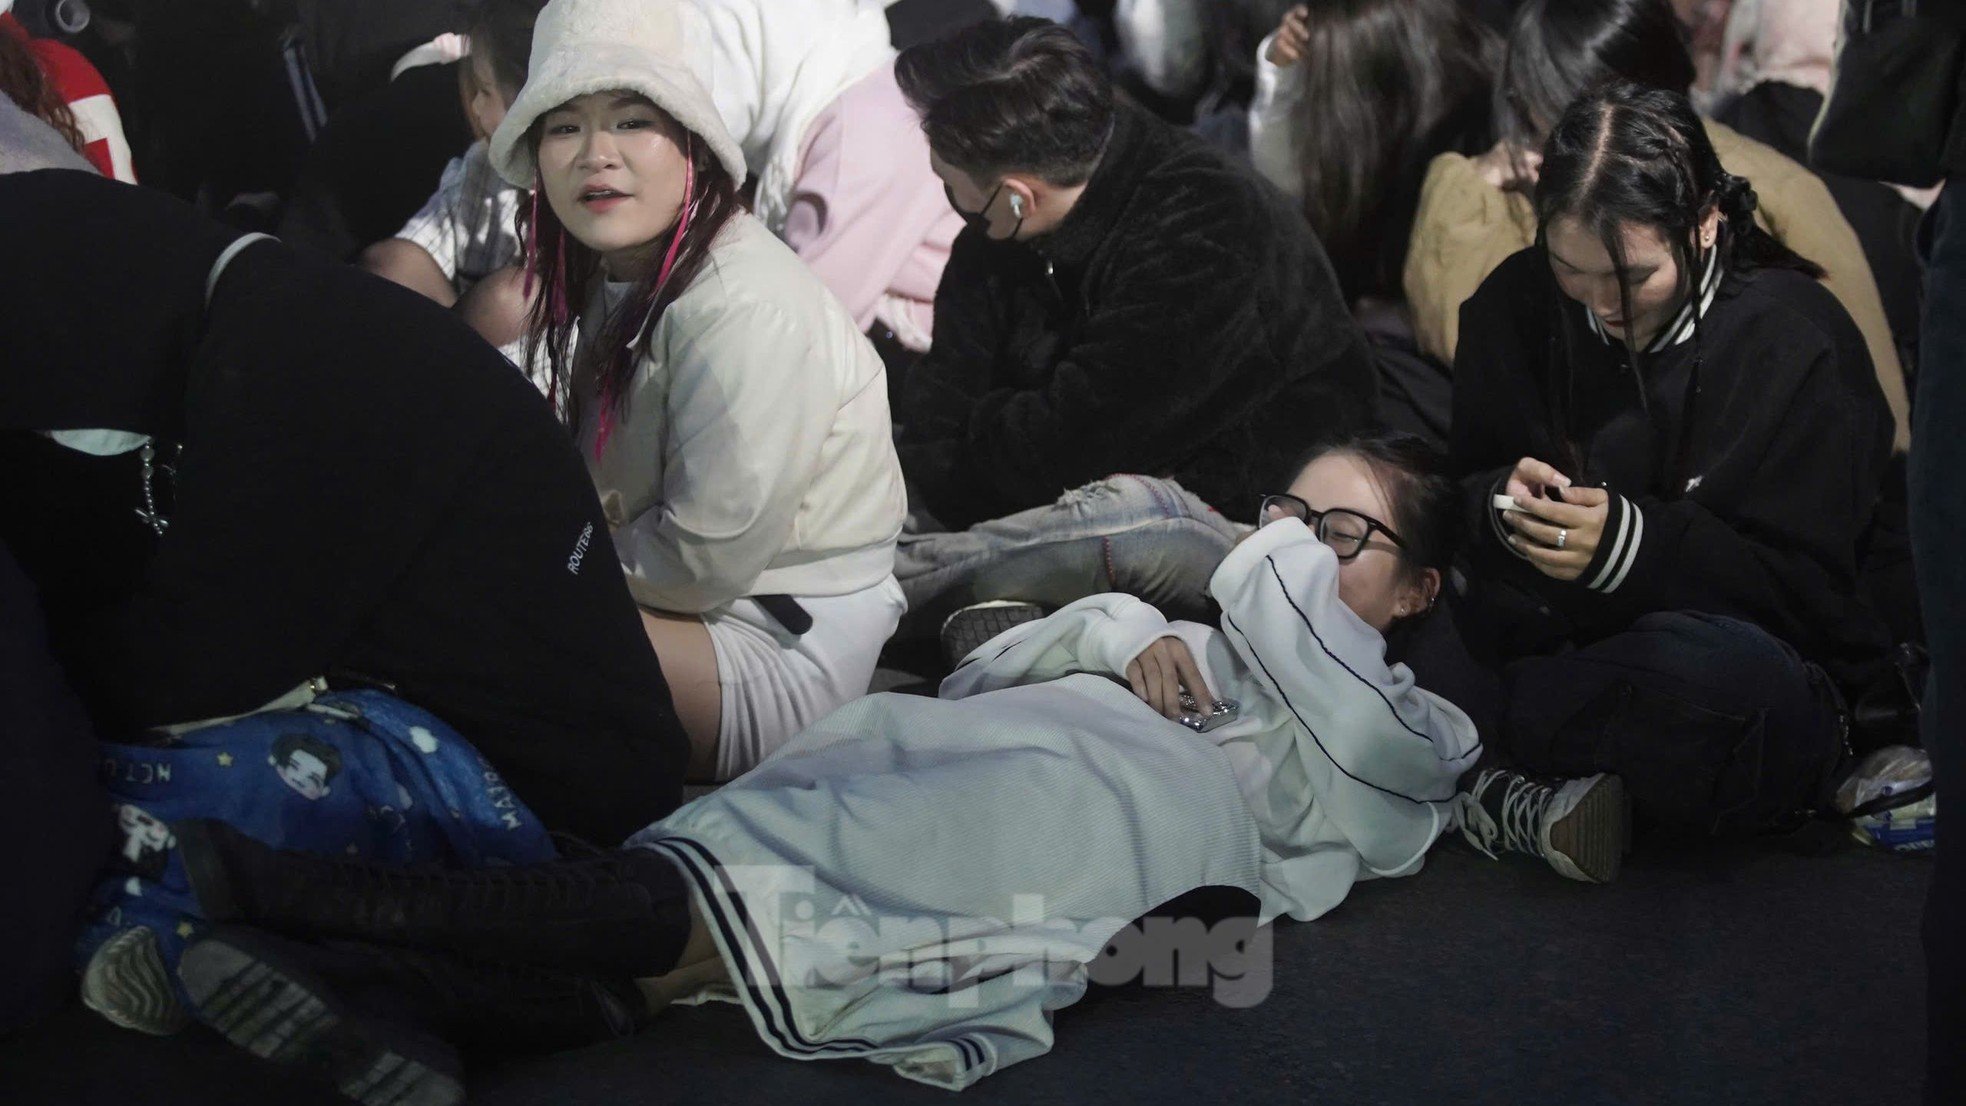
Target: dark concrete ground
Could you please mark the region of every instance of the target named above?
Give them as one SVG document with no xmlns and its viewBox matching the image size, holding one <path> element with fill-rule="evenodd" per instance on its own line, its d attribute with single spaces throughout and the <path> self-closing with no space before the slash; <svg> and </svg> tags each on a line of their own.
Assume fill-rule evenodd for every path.
<svg viewBox="0 0 1966 1106">
<path fill-rule="evenodd" d="M 1254 1009 L 1225 1009 L 1200 990 L 1125 989 L 1099 992 L 1058 1015 L 1056 1050 L 963 1091 L 964 1104 L 1261 1102 L 1268 1103 L 1618 1103 L 1831 1104 L 1916 1102 L 1923 1059 L 1922 970 L 1915 929 L 1930 869 L 1924 862 L 1852 849 L 1809 858 L 1766 844 L 1692 854 L 1640 850 L 1616 885 L 1584 887 L 1528 863 L 1497 864 L 1449 841 L 1414 878 L 1363 885 L 1325 920 L 1279 927 L 1273 993 Z M 788 1103 L 947 1102 L 951 1097 L 860 1061 L 792 1062 L 767 1051 L 734 1006 L 671 1010 L 636 1038 L 476 1072 L 471 1100 L 483 1106 L 622 1106 L 629 1103 Z M 340 1100 L 294 1086 L 202 1030 L 163 1040 L 116 1030 L 77 1006 L 28 1035 L 0 1044 L 0 1100 L 11 1105 L 312 1106 Z"/>
</svg>

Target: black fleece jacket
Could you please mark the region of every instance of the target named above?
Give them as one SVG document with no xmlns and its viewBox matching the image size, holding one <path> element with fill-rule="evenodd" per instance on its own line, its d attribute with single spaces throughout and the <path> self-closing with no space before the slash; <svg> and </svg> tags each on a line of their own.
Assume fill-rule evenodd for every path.
<svg viewBox="0 0 1966 1106">
<path fill-rule="evenodd" d="M 1691 610 L 1742 618 L 1781 638 L 1849 686 L 1865 683 L 1883 656 L 1889 639 L 1875 612 L 1857 593 L 1856 549 L 1873 513 L 1889 448 L 1892 424 L 1861 335 L 1839 303 L 1814 280 L 1790 270 L 1716 271 L 1713 296 L 1696 332 L 1640 356 L 1652 416 L 1644 414 L 1623 347 L 1594 333 L 1582 306 L 1559 295 L 1542 251 L 1531 247 L 1506 260 L 1462 308 L 1452 441 L 1470 518 L 1471 603 L 1485 624 L 1479 634 L 1505 655 L 1538 652 L 1615 633 L 1649 611 Z M 1520 457 L 1544 459 L 1581 485 L 1604 486 L 1613 493 L 1603 540 L 1579 581 L 1562 582 L 1544 575 L 1512 550 L 1491 499 Z M 1558 421 L 1567 423 L 1572 450 L 1561 443 Z M 1698 361 L 1690 417 L 1685 406 Z"/>
<path fill-rule="evenodd" d="M 1323 434 L 1353 430 L 1366 421 L 1376 383 L 1367 348 L 1347 312 L 1331 267 L 1317 239 L 1277 192 L 1190 136 L 1134 108 L 1121 107 L 1100 165 L 1062 226 L 1028 243 L 999 243 L 970 228 L 957 237 L 937 295 L 934 346 L 908 378 L 901 404 L 900 457 L 919 504 L 952 529 L 1051 502 L 1063 491 L 1121 471 L 1171 477 L 1234 518 L 1253 517 L 1256 496 L 1287 481 L 1289 463 Z"/>
</svg>

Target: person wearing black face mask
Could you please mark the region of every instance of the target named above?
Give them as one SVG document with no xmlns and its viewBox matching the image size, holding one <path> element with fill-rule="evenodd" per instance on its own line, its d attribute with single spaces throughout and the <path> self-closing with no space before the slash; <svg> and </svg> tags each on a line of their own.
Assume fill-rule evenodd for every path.
<svg viewBox="0 0 1966 1106">
<path fill-rule="evenodd" d="M 1193 137 L 1115 99 L 1105 74 L 1069 32 L 1040 19 L 988 22 L 901 53 L 895 75 L 929 136 L 930 163 L 968 227 L 957 237 L 937 295 L 935 343 L 900 391 L 897 444 L 910 486 L 915 532 L 904 536 L 896 573 L 910 593 L 912 627 L 930 626 L 971 591 L 940 568 L 972 553 L 967 527 L 1052 503 L 1060 493 L 1124 471 L 1178 482 L 1179 497 L 1234 509 L 1244 488 L 1274 484 L 1308 443 L 1366 425 L 1377 378 L 1319 242 L 1282 196 Z M 1183 580 L 1174 590 L 1200 596 L 1206 579 Z"/>
<path fill-rule="evenodd" d="M 989 213 L 1004 190 L 1004 183 L 1000 182 L 980 209 L 973 211 L 965 209 L 958 200 L 952 185 L 945 183 L 944 189 L 951 207 L 966 225 L 987 237 L 991 237 L 990 228 L 992 221 Z M 1011 193 L 1010 212 L 1017 221 L 1011 232 L 1003 237 L 1014 241 L 1022 229 L 1024 221 L 1023 212 L 1024 202 L 1020 193 Z"/>
</svg>

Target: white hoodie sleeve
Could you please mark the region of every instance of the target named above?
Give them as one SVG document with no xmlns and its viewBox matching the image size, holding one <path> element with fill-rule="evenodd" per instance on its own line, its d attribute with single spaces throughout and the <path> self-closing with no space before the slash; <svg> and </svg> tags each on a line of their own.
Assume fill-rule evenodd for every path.
<svg viewBox="0 0 1966 1106">
<path fill-rule="evenodd" d="M 763 163 L 771 142 L 766 119 L 768 89 L 763 69 L 766 59 L 764 14 L 756 0 L 691 0 L 690 6 L 700 13 L 707 30 L 708 48 L 692 60 L 692 65 L 711 97 L 723 123 L 744 154 L 748 166 L 754 174 Z"/>
<path fill-rule="evenodd" d="M 1257 46 L 1254 95 L 1248 111 L 1251 160 L 1260 174 L 1293 200 L 1302 200 L 1303 178 L 1296 136 L 1297 116 L 1303 93 L 1302 62 L 1287 66 L 1278 66 L 1268 60 L 1269 49 L 1275 36 L 1274 32 Z"/>
<path fill-rule="evenodd" d="M 1297 519 L 1269 523 L 1235 548 L 1213 575 L 1210 588 L 1223 610 L 1222 631 L 1257 681 L 1280 703 L 1293 743 L 1272 780 L 1265 837 L 1314 832 L 1291 813 L 1310 802 L 1343 834 L 1372 875 L 1401 875 L 1415 870 L 1438 834 L 1450 825 L 1458 777 L 1474 763 L 1480 748 L 1474 725 L 1459 708 L 1417 686 L 1408 667 L 1385 663 L 1385 639 L 1339 599 L 1337 557 Z M 1271 848 L 1315 845 L 1310 839 L 1275 841 Z"/>
<path fill-rule="evenodd" d="M 1207 67 L 1207 40 L 1200 0 L 1118 0 L 1113 13 L 1114 26 L 1122 50 L 1134 63 L 1146 84 L 1161 95 L 1183 100 L 1199 91 Z"/>
<path fill-rule="evenodd" d="M 1087 672 L 1123 677 L 1128 664 L 1157 639 L 1175 634 L 1184 624 L 1170 624 L 1156 608 L 1135 597 L 1116 593 L 1097 595 L 1078 600 L 1044 619 L 1017 626 L 976 648 L 940 686 L 939 698 L 958 699 L 1016 685 L 1046 682 L 1072 673 Z"/>
<path fill-rule="evenodd" d="M 668 427 L 660 501 L 615 531 L 615 545 L 634 597 L 645 606 L 682 613 L 701 613 L 744 595 L 787 543 L 836 413 L 837 397 L 832 375 L 820 363 L 813 336 L 773 303 L 754 300 L 741 304 L 723 304 L 700 320 L 677 320 L 675 341 L 666 354 Z"/>
</svg>

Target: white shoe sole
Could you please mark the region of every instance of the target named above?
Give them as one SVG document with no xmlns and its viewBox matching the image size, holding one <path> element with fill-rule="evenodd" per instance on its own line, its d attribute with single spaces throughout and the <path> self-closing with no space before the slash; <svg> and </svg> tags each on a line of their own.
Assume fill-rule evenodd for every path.
<svg viewBox="0 0 1966 1106">
<path fill-rule="evenodd" d="M 84 1004 L 117 1026 L 159 1036 L 175 1035 L 190 1019 L 173 989 L 153 931 L 144 927 L 136 927 L 117 934 L 97 949 L 85 969 L 81 982 L 81 997 Z"/>
<path fill-rule="evenodd" d="M 460 1080 L 413 1055 L 414 1049 L 369 1035 L 316 981 L 252 948 L 223 938 L 209 938 L 187 949 L 180 962 L 180 976 L 201 1020 L 239 1047 L 267 1061 L 316 1070 L 348 1097 L 369 1106 L 454 1106 L 465 1098 Z"/>
<path fill-rule="evenodd" d="M 1631 819 L 1630 804 L 1621 778 L 1617 775 L 1603 774 L 1569 781 L 1559 789 L 1554 816 L 1549 821 L 1542 840 L 1544 855 L 1553 868 L 1568 878 L 1591 883 L 1609 883 L 1617 878 L 1624 854 L 1629 850 Z"/>
<path fill-rule="evenodd" d="M 948 663 L 956 668 L 973 652 L 1010 629 L 1043 618 L 1043 609 L 1036 604 L 1013 600 L 994 600 L 964 607 L 950 614 L 941 627 L 939 637 Z"/>
</svg>

